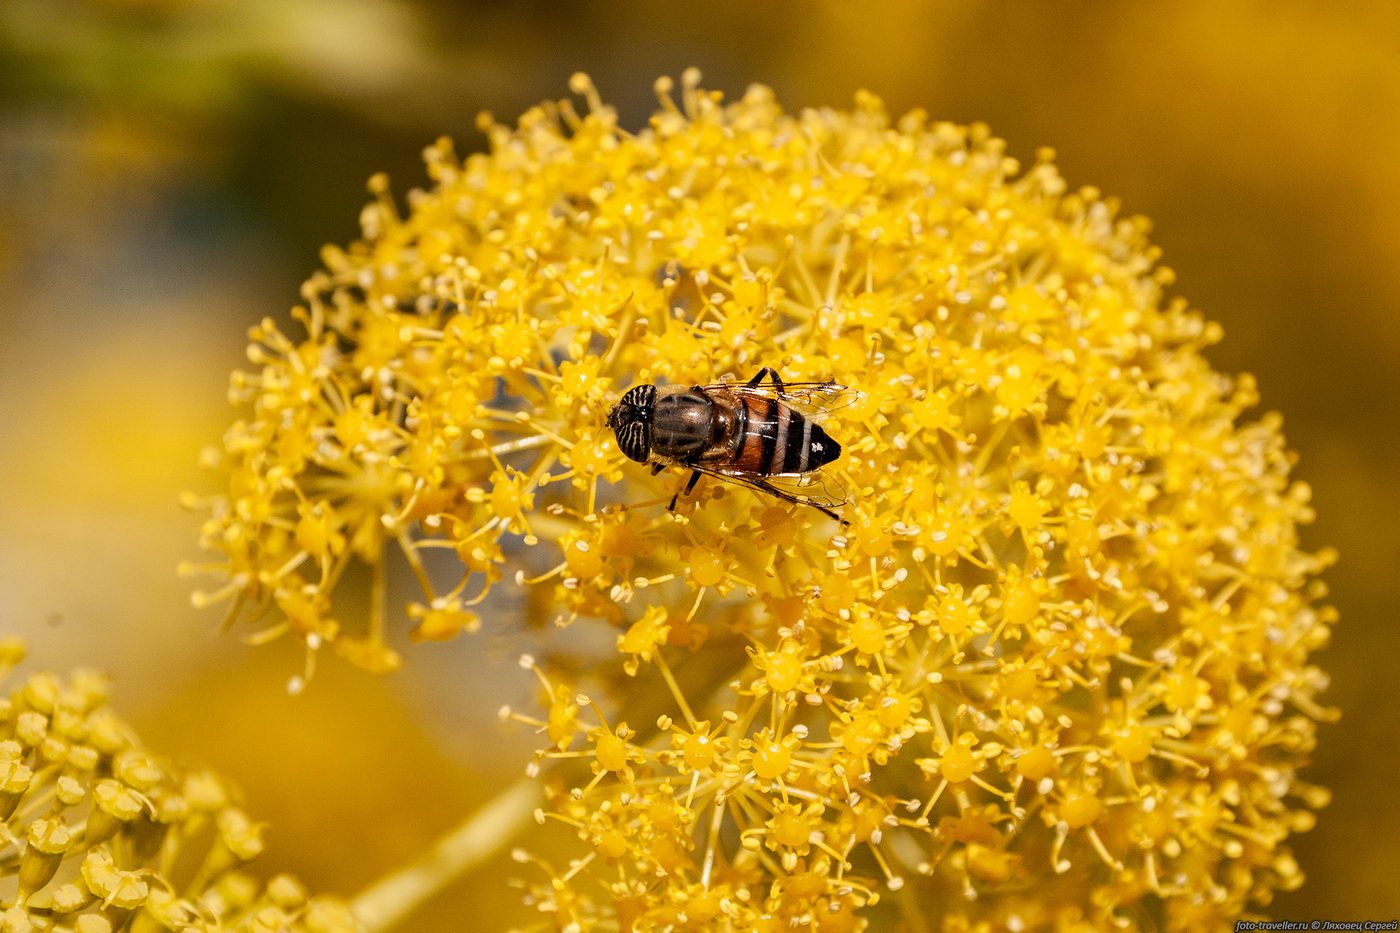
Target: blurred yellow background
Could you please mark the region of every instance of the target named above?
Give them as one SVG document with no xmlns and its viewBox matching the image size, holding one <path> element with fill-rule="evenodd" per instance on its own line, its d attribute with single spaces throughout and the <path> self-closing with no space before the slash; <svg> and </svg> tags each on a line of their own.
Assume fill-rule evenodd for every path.
<svg viewBox="0 0 1400 933">
<path fill-rule="evenodd" d="M 532 684 L 512 659 L 530 645 L 501 617 L 450 645 L 407 646 L 405 671 L 378 679 L 326 663 L 306 695 L 290 699 L 282 687 L 302 661 L 289 646 L 255 650 L 217 634 L 217 613 L 195 613 L 175 564 L 194 557 L 198 518 L 176 505 L 181 490 L 213 487 L 196 458 L 231 418 L 222 398 L 228 371 L 242 362 L 243 329 L 264 315 L 285 315 L 324 243 L 351 240 L 368 175 L 386 169 L 400 192 L 422 182 L 419 149 L 446 133 L 466 152 L 483 144 L 472 119 L 483 108 L 508 121 L 537 100 L 565 95 L 570 73 L 586 70 L 631 127 L 651 111 L 653 78 L 698 64 L 708 85 L 735 95 L 754 80 L 772 85 L 785 106 L 846 105 L 861 86 L 881 94 L 895 112 L 921 106 L 940 119 L 987 121 L 1021 158 L 1050 145 L 1071 184 L 1093 184 L 1149 218 L 1182 294 L 1227 330 L 1211 358 L 1221 370 L 1257 373 L 1267 408 L 1279 410 L 1320 514 L 1305 540 L 1339 547 L 1343 560 L 1328 576 L 1343 620 L 1322 658 L 1342 720 L 1323 729 L 1310 779 L 1332 787 L 1336 799 L 1295 847 L 1311 881 L 1270 909 L 1276 918 L 1391 919 L 1400 912 L 1400 809 L 1389 803 L 1400 768 L 1400 724 L 1389 665 L 1400 643 L 1400 245 L 1400 6 L 1356 0 L 1329 4 L 1195 0 L 1156 3 L 822 2 L 607 3 L 414 0 L 3 0 L 0 4 L 0 591 L 0 628 L 29 636 L 39 665 L 96 665 L 112 675 L 117 702 L 154 748 L 221 769 L 245 786 L 251 811 L 272 823 L 264 871 L 294 870 L 312 889 L 350 894 L 422 849 L 527 761 L 530 738 L 496 725 L 500 704 L 529 705 Z M 414 929 L 456 931 L 465 909 L 487 930 L 528 918 L 496 865 L 439 896 Z"/>
</svg>

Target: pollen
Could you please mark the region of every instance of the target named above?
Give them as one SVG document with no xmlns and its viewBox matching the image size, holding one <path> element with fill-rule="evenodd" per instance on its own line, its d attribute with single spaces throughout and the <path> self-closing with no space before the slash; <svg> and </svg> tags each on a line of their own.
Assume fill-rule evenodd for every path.
<svg viewBox="0 0 1400 933">
<path fill-rule="evenodd" d="M 977 761 L 971 750 L 962 745 L 954 745 L 942 757 L 938 764 L 938 772 L 946 781 L 956 784 L 967 781 L 973 775 L 977 768 Z"/>
<path fill-rule="evenodd" d="M 763 780 L 771 781 L 782 777 L 792 765 L 792 748 L 785 742 L 774 738 L 765 731 L 754 739 L 751 766 L 755 774 Z"/>
<path fill-rule="evenodd" d="M 715 586 L 724 579 L 725 571 L 724 561 L 719 554 L 709 549 L 697 548 L 692 553 L 688 561 L 690 576 L 695 585 L 701 587 Z"/>
<path fill-rule="evenodd" d="M 695 733 L 682 736 L 680 746 L 685 767 L 695 771 L 707 771 L 714 767 L 724 750 L 723 745 L 718 743 L 702 730 Z M 700 729 L 708 727 L 709 723 L 700 723 Z"/>
<path fill-rule="evenodd" d="M 1055 766 L 1055 758 L 1052 752 L 1043 745 L 1036 745 L 1026 751 L 1016 760 L 1015 769 L 1018 774 L 1036 784 L 1051 773 Z"/>
<path fill-rule="evenodd" d="M 1101 801 L 1095 796 L 1089 793 L 1080 791 L 1069 794 L 1060 805 L 1060 816 L 1071 829 L 1076 829 L 1084 827 L 1098 820 L 1102 813 L 1103 809 Z"/>
<path fill-rule="evenodd" d="M 613 772 L 622 771 L 627 765 L 628 756 L 626 742 L 617 735 L 609 731 L 604 731 L 595 741 L 595 750 L 594 754 L 599 767 L 605 771 Z"/>
</svg>

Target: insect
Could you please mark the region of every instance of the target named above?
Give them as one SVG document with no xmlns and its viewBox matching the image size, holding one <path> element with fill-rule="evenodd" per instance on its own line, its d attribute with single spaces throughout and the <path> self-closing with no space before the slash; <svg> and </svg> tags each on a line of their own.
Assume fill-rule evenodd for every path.
<svg viewBox="0 0 1400 933">
<path fill-rule="evenodd" d="M 632 460 L 651 465 L 653 476 L 670 465 L 691 471 L 683 492 L 673 495 L 669 508 L 674 509 L 679 496 L 690 494 L 701 475 L 743 485 L 789 502 L 810 506 L 845 524 L 849 524 L 832 510 L 846 503 L 845 491 L 834 477 L 817 471 L 840 456 L 842 447 L 813 419 L 846 406 L 860 397 L 860 393 L 834 383 L 784 383 L 773 369 L 764 366 L 747 382 L 683 386 L 638 385 L 628 390 L 611 410 L 607 420 L 623 453 Z"/>
</svg>

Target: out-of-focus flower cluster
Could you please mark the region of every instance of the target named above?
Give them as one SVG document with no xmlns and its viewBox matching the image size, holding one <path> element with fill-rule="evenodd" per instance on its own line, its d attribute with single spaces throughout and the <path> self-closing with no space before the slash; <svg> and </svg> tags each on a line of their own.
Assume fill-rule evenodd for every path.
<svg viewBox="0 0 1400 933">
<path fill-rule="evenodd" d="M 263 828 L 238 807 L 236 791 L 215 773 L 181 770 L 148 750 L 108 706 L 103 678 L 82 670 L 65 679 L 48 673 L 35 673 L 0 701 L 0 844 L 5 850 L 0 928 L 5 933 L 155 933 L 159 931 L 270 933 L 352 933 L 360 929 L 343 903 L 311 896 L 295 879 L 282 874 L 263 885 L 241 870 L 263 850 Z M 0 674 L 8 674 L 25 656 L 20 641 L 0 639 Z"/>
<path fill-rule="evenodd" d="M 1327 797 L 1294 774 L 1311 749 L 1325 675 L 1307 664 L 1334 620 L 1315 575 L 1331 558 L 1299 551 L 1295 526 L 1310 520 L 1307 487 L 1292 482 L 1277 417 L 1244 418 L 1257 401 L 1253 381 L 1213 373 L 1200 351 L 1220 333 L 1163 290 L 1170 283 L 1140 219 L 1124 219 L 1094 189 L 1069 190 L 1045 153 L 1024 170 L 984 128 L 935 123 L 916 111 L 893 122 L 869 94 L 851 110 L 783 114 L 762 86 L 726 106 L 689 74 L 640 134 L 626 133 L 582 76 L 585 115 L 566 102 L 530 110 L 513 130 L 485 120 L 491 152 L 459 160 L 445 141 L 427 151 L 431 189 L 411 192 L 401 212 L 377 178 L 359 243 L 324 253 L 326 269 L 307 282 L 296 337 L 266 320 L 252 331 L 254 371 L 235 375 L 232 396 L 246 411 L 213 455 L 232 475 L 203 531 L 223 584 L 199 600 L 229 599 L 233 616 L 278 611 L 258 638 L 287 633 L 377 670 L 399 663 L 386 638 L 385 561 L 401 554 L 424 591 L 406 610 L 413 639 L 439 640 L 479 626 L 476 610 L 496 588 L 526 588 L 532 617 L 615 626 L 619 680 L 643 688 L 580 696 L 576 666 L 525 659 L 543 686 L 543 713 L 505 712 L 548 736 L 536 767 L 556 761 L 549 818 L 576 828 L 579 852 L 522 857 L 546 876 L 529 895 L 560 929 L 858 930 L 883 910 L 938 930 L 1190 928 L 1233 920 L 1303 878 L 1283 843 Z M 769 365 L 790 381 L 835 379 L 865 394 L 827 424 L 845 452 L 831 468 L 852 492 L 847 527 L 750 491 L 706 485 L 674 515 L 663 508 L 681 478 L 626 463 L 603 424 L 609 404 L 636 382 L 709 383 Z M 348 618 L 332 598 L 355 562 L 371 567 L 368 619 Z M 455 552 L 461 572 L 442 583 L 428 569 L 433 548 Z M 669 694 L 670 713 L 636 719 L 648 683 Z"/>
</svg>

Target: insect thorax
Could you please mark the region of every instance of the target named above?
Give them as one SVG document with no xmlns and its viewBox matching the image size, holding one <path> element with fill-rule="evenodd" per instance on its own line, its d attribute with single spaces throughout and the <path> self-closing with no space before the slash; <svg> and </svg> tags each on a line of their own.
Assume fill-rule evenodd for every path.
<svg viewBox="0 0 1400 933">
<path fill-rule="evenodd" d="M 715 403 L 703 392 L 678 387 L 671 391 L 662 391 L 657 398 L 652 423 L 651 447 L 654 454 L 667 458 L 684 461 L 697 458 L 709 448 L 714 441 L 716 408 Z"/>
</svg>

